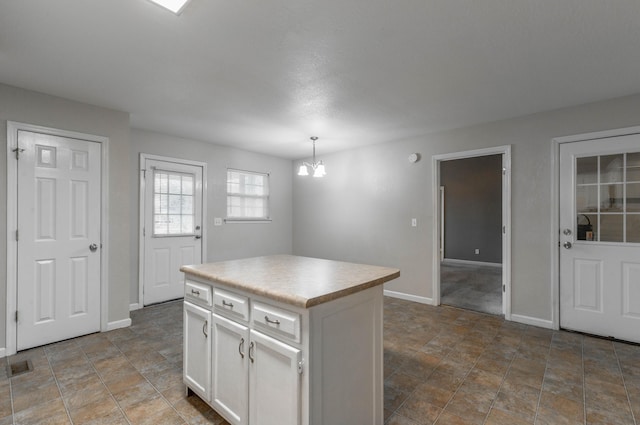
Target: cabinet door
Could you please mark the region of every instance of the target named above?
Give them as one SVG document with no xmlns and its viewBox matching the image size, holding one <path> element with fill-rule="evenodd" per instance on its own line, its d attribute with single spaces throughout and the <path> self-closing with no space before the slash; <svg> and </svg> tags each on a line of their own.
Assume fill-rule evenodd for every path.
<svg viewBox="0 0 640 425">
<path fill-rule="evenodd" d="M 210 317 L 211 313 L 207 310 L 185 301 L 184 306 L 184 354 L 183 373 L 184 383 L 202 398 L 206 401 L 210 401 L 211 354 L 211 343 L 209 338 L 210 330 Z"/>
<path fill-rule="evenodd" d="M 248 365 L 249 331 L 247 327 L 213 313 L 212 318 L 212 396 L 211 400 L 213 407 L 233 425 L 246 425 L 248 421 L 248 403 L 249 391 L 248 384 L 249 374 Z"/>
<path fill-rule="evenodd" d="M 251 339 L 249 351 L 250 360 L 250 425 L 298 425 L 300 421 L 301 380 L 299 366 L 301 359 L 301 351 L 270 337 L 255 331 L 251 330 Z"/>
</svg>

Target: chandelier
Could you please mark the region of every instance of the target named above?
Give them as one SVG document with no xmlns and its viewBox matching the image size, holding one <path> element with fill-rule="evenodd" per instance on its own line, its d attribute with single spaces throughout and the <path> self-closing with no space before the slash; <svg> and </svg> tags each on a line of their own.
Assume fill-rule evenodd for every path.
<svg viewBox="0 0 640 425">
<path fill-rule="evenodd" d="M 326 175 L 325 168 L 322 160 L 316 162 L 315 144 L 318 139 L 319 138 L 315 136 L 310 137 L 313 143 L 313 154 L 312 163 L 304 162 L 300 166 L 298 173 L 298 176 L 306 176 L 310 175 L 310 171 L 312 171 L 314 177 L 320 178 Z"/>
</svg>

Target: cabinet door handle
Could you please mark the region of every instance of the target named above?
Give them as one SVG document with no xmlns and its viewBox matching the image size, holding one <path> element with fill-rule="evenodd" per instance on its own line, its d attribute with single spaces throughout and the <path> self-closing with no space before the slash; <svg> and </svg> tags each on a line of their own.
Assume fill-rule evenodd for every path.
<svg viewBox="0 0 640 425">
<path fill-rule="evenodd" d="M 193 294 L 199 296 L 200 294 L 200 292 L 196 290 L 192 289 L 191 292 Z"/>
<path fill-rule="evenodd" d="M 203 325 L 202 330 L 202 331 L 206 339 L 207 337 L 208 339 L 208 335 L 206 331 L 208 325 L 208 321 L 206 319 Z"/>
<path fill-rule="evenodd" d="M 254 356 L 253 355 L 254 346 L 254 342 L 251 342 L 249 346 L 249 357 L 251 362 L 253 363 L 255 360 Z"/>
<path fill-rule="evenodd" d="M 223 299 L 222 301 L 222 305 L 228 307 L 232 308 L 234 307 L 233 303 L 229 302 L 225 302 L 227 301 Z"/>
<path fill-rule="evenodd" d="M 240 343 L 238 347 L 239 355 L 240 353 L 241 358 L 243 358 L 245 357 L 245 353 L 243 351 L 243 346 L 245 341 L 244 338 L 241 338 Z"/>
<path fill-rule="evenodd" d="M 274 320 L 270 319 L 266 314 L 265 316 L 265 321 L 270 324 L 280 325 L 280 321 L 276 319 L 277 320 Z"/>
</svg>

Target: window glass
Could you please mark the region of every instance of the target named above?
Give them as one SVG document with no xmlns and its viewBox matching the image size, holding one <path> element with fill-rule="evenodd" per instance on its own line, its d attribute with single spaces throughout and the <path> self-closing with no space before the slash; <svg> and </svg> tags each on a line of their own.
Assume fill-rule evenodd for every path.
<svg viewBox="0 0 640 425">
<path fill-rule="evenodd" d="M 194 186 L 195 176 L 190 174 L 158 170 L 154 170 L 154 181 L 153 193 L 154 191 L 153 220 L 154 225 L 153 232 L 153 236 L 162 236 L 189 235 L 194 234 L 194 222 L 195 218 L 194 199 Z"/>
<path fill-rule="evenodd" d="M 261 173 L 239 170 L 227 169 L 227 218 L 234 219 L 269 220 L 269 175 L 265 173 Z"/>
</svg>

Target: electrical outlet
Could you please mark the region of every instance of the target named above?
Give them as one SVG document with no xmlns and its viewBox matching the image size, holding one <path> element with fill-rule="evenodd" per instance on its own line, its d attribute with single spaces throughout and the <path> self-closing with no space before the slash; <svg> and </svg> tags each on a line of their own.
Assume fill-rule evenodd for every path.
<svg viewBox="0 0 640 425">
<path fill-rule="evenodd" d="M 417 220 L 416 218 L 412 218 L 411 221 L 411 226 L 413 227 L 417 227 Z"/>
<path fill-rule="evenodd" d="M 475 253 L 477 256 L 480 252 L 480 250 L 479 249 L 475 249 Z"/>
<path fill-rule="evenodd" d="M 216 217 L 214 219 L 214 226 L 221 226 L 222 224 L 222 218 Z"/>
</svg>

